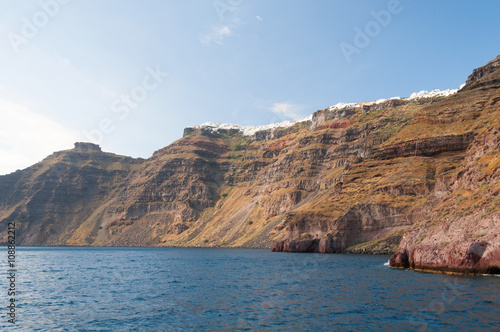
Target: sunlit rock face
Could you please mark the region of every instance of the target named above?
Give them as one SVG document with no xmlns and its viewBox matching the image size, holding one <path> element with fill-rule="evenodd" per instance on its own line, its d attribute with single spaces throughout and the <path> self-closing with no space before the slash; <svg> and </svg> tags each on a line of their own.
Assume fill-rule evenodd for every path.
<svg viewBox="0 0 500 332">
<path fill-rule="evenodd" d="M 75 143 L 74 149 L 55 153 L 32 167 L 0 178 L 0 232 L 11 222 L 17 222 L 20 245 L 177 246 L 231 246 L 269 248 L 279 251 L 333 253 L 337 252 L 397 254 L 392 258 L 392 266 L 427 270 L 488 273 L 498 268 L 498 168 L 499 162 L 498 133 L 500 113 L 500 73 L 497 59 L 475 70 L 462 89 L 416 93 L 407 98 L 396 97 L 369 102 L 333 105 L 300 120 L 262 126 L 245 126 L 211 123 L 186 128 L 181 139 L 157 151 L 147 160 L 130 158 L 103 152 L 99 146 L 91 143 Z M 1 239 L 5 242 L 7 232 L 3 231 Z"/>
</svg>

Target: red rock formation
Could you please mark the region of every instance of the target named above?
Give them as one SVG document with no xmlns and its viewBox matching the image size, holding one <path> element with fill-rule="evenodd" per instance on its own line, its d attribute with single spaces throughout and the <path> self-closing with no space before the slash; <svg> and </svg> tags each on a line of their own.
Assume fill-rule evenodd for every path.
<svg viewBox="0 0 500 332">
<path fill-rule="evenodd" d="M 397 252 L 391 259 L 391 266 L 395 268 L 411 268 L 417 270 L 448 273 L 500 274 L 500 203 L 499 199 L 500 187 L 500 129 L 498 101 L 499 92 L 495 82 L 500 82 L 499 58 L 474 72 L 466 83 L 474 87 L 469 89 L 478 100 L 483 100 L 480 120 L 485 126 L 467 149 L 467 154 L 461 167 L 447 181 L 447 191 L 430 199 L 422 209 L 427 212 L 404 236 Z"/>
</svg>

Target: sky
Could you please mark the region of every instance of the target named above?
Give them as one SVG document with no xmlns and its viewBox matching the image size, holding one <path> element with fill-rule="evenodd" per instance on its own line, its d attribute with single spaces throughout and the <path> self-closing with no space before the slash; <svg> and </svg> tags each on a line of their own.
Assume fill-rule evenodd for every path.
<svg viewBox="0 0 500 332">
<path fill-rule="evenodd" d="M 14 1 L 0 0 L 0 174 L 7 174 L 36 163 L 55 151 L 71 149 L 76 141 L 97 143 L 106 151 L 128 156 L 148 158 L 156 151 L 181 138 L 185 127 L 210 121 L 246 125 L 262 125 L 301 118 L 340 102 L 362 102 L 397 96 L 406 97 L 415 91 L 458 88 L 474 69 L 485 64 L 500 54 L 500 1 L 360 0 L 66 0 Z"/>
</svg>

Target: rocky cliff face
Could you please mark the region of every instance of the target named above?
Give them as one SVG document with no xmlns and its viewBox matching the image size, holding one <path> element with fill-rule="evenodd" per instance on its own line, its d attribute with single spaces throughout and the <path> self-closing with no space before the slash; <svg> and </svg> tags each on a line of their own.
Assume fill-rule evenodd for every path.
<svg viewBox="0 0 500 332">
<path fill-rule="evenodd" d="M 396 268 L 410 268 L 418 270 L 451 273 L 473 273 L 477 274 L 500 273 L 500 206 L 499 202 L 500 184 L 500 124 L 499 107 L 500 95 L 498 91 L 500 87 L 500 59 L 498 58 L 484 67 L 475 70 L 467 81 L 467 89 L 476 103 L 482 106 L 477 118 L 483 125 L 477 124 L 478 132 L 473 141 L 468 147 L 466 155 L 461 165 L 448 181 L 447 191 L 440 195 L 435 195 L 425 205 L 426 215 L 415 223 L 404 236 L 397 253 L 392 256 L 390 265 Z"/>
<path fill-rule="evenodd" d="M 426 271 L 453 273 L 500 274 L 500 244 L 499 240 L 500 220 L 500 203 L 499 199 L 500 187 L 500 129 L 498 120 L 486 133 L 479 135 L 469 148 L 464 162 L 459 171 L 453 177 L 449 191 L 445 196 L 429 203 L 428 214 L 407 232 L 403 238 L 398 251 L 391 259 L 391 266 L 398 268 L 409 268 Z"/>
<path fill-rule="evenodd" d="M 476 121 L 473 128 L 477 134 L 467 149 L 466 155 L 459 168 L 447 180 L 446 191 L 432 195 L 422 209 L 425 213 L 404 236 L 397 252 L 391 259 L 391 266 L 398 268 L 411 268 L 419 270 L 450 273 L 500 273 L 500 250 L 499 245 L 500 219 L 498 195 L 500 191 L 500 137 L 499 120 L 500 56 L 485 66 L 475 70 L 468 80 L 462 96 L 468 99 L 463 102 L 472 109 L 468 111 Z M 477 111 L 471 106 L 479 105 Z"/>
<path fill-rule="evenodd" d="M 116 190 L 123 185 L 131 170 L 141 165 L 144 160 L 118 156 L 102 152 L 97 145 L 85 143 L 76 143 L 74 149 L 55 153 L 39 163 L 27 169 L 5 176 L 0 176 L 0 227 L 3 241 L 6 242 L 7 232 L 3 231 L 6 227 L 8 222 L 16 222 L 17 236 L 21 245 L 58 245 L 71 243 L 71 239 L 83 229 L 88 227 L 89 231 L 79 244 L 92 244 L 97 228 L 93 225 L 99 217 L 103 202 L 109 200 Z"/>
<path fill-rule="evenodd" d="M 453 95 L 414 99 L 399 99 L 333 107 L 315 112 L 310 120 L 283 128 L 258 131 L 247 137 L 238 129 L 186 128 L 183 138 L 157 152 L 145 161 L 105 153 L 93 144 L 77 143 L 73 150 L 58 152 L 33 167 L 0 178 L 0 232 L 9 220 L 19 222 L 19 243 L 26 245 L 183 246 L 231 246 L 272 248 L 276 251 L 380 253 L 398 253 L 393 258 L 393 266 L 427 269 L 448 269 L 487 272 L 495 271 L 493 262 L 498 261 L 498 217 L 496 211 L 498 151 L 495 124 L 500 116 L 499 62 L 498 58 L 471 74 L 464 89 Z M 454 252 L 464 252 L 467 261 L 461 265 L 454 263 Z M 437 255 L 450 257 L 446 266 L 437 264 Z M 459 213 L 463 207 L 463 215 L 446 213 L 446 209 Z"/>
</svg>

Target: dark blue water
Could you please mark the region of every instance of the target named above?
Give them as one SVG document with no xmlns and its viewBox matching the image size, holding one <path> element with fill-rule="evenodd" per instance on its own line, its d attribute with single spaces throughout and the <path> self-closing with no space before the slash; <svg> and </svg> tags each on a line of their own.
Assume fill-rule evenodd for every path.
<svg viewBox="0 0 500 332">
<path fill-rule="evenodd" d="M 330 331 L 383 331 L 398 330 L 487 331 L 500 330 L 500 277 L 467 277 L 425 274 L 408 271 L 393 270 L 384 265 L 389 256 L 330 255 L 275 253 L 265 250 L 213 249 L 24 248 L 18 251 L 17 308 L 17 322 L 14 328 L 7 321 L 7 301 L 3 295 L 3 312 L 0 330 L 33 331 L 230 331 L 234 330 Z M 7 294 L 6 278 L 2 278 L 0 293 Z M 0 269 L 6 273 L 6 264 L 2 262 Z"/>
</svg>

